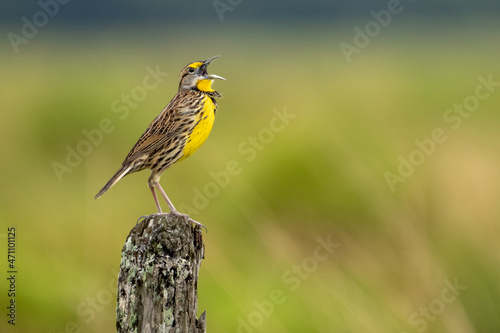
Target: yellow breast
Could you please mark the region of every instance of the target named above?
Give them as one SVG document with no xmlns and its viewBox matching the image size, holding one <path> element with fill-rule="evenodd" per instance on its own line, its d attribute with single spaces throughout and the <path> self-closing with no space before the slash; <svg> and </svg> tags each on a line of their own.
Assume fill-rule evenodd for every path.
<svg viewBox="0 0 500 333">
<path fill-rule="evenodd" d="M 194 128 L 191 134 L 187 139 L 187 141 L 183 151 L 183 157 L 179 161 L 183 160 L 191 155 L 205 142 L 209 135 L 213 125 L 215 117 L 215 105 L 212 100 L 209 96 L 205 96 L 201 104 L 204 105 L 202 112 L 199 113 L 195 122 L 197 124 Z"/>
</svg>

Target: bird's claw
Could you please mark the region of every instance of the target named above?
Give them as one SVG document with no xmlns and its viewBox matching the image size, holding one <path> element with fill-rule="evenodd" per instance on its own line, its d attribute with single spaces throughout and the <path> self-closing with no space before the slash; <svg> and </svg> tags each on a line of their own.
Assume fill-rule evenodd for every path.
<svg viewBox="0 0 500 333">
<path fill-rule="evenodd" d="M 201 223 L 189 217 L 189 215 L 180 213 L 177 210 L 176 212 L 172 212 L 173 214 L 182 216 L 192 223 L 198 225 L 206 230 L 206 232 L 208 232 L 207 228 Z"/>
<path fill-rule="evenodd" d="M 150 216 L 147 215 L 143 215 L 139 217 L 136 223 L 137 225 L 141 220 L 142 219 L 144 218 L 145 219 Z"/>
</svg>

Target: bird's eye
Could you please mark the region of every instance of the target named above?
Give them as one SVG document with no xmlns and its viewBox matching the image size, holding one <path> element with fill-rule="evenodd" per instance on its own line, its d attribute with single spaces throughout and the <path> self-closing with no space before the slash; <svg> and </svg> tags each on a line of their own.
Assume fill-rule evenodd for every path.
<svg viewBox="0 0 500 333">
<path fill-rule="evenodd" d="M 188 73 L 191 74 L 195 72 L 195 68 L 191 67 L 188 68 Z"/>
</svg>

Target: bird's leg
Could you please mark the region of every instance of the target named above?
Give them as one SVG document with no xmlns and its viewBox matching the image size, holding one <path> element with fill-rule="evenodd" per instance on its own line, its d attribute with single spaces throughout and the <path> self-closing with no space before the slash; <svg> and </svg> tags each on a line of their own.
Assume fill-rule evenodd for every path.
<svg viewBox="0 0 500 333">
<path fill-rule="evenodd" d="M 175 214 L 179 214 L 179 213 L 175 208 L 172 203 L 169 199 L 165 192 L 162 188 L 160 184 L 157 182 L 155 182 L 154 185 L 159 191 L 160 192 L 167 203 L 171 212 Z"/>
<path fill-rule="evenodd" d="M 156 205 L 158 210 L 159 215 L 160 214 L 162 213 L 161 206 L 160 206 L 158 198 L 156 193 L 155 190 L 154 186 L 151 185 L 149 186 L 151 191 Z M 167 202 L 168 204 L 168 201 Z"/>
<path fill-rule="evenodd" d="M 201 223 L 191 218 L 186 214 L 182 214 L 177 211 L 161 186 L 158 182 L 153 182 L 154 186 L 158 189 L 167 203 L 171 212 L 176 215 L 182 215 L 188 218 L 190 220 L 189 221 L 202 227 L 207 231 L 208 231 L 206 227 Z M 155 200 L 157 200 L 156 195 L 157 194 L 154 194 Z M 159 206 L 158 202 L 156 201 L 158 206 L 159 208 Z M 154 192 L 154 188 L 153 190 L 152 188 L 153 194 Z"/>
<path fill-rule="evenodd" d="M 156 206 L 157 206 L 158 212 L 157 214 L 163 214 L 161 208 L 160 204 L 159 203 L 159 199 L 158 201 L 157 195 L 154 188 L 154 185 L 150 185 L 148 184 L 152 193 Z M 140 217 L 136 223 L 140 223 L 139 222 L 142 218 L 146 218 L 149 216 L 144 215 Z M 153 215 L 155 215 L 154 213 Z"/>
</svg>

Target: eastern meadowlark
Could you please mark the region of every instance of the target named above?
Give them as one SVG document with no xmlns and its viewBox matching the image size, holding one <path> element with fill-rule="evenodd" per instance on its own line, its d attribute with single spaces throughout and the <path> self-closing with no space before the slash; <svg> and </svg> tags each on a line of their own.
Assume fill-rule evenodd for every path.
<svg viewBox="0 0 500 333">
<path fill-rule="evenodd" d="M 217 56 L 207 60 L 190 63 L 180 73 L 180 81 L 178 91 L 174 97 L 158 116 L 153 120 L 126 157 L 120 168 L 97 194 L 95 200 L 100 197 L 123 177 L 131 173 L 147 169 L 151 169 L 151 174 L 148 180 L 148 185 L 152 193 L 159 214 L 163 213 L 154 187 L 161 193 L 173 214 L 180 214 L 173 205 L 159 183 L 160 177 L 165 170 L 174 164 L 190 156 L 205 142 L 212 128 L 217 108 L 216 97 L 223 97 L 211 87 L 214 79 L 225 79 L 217 75 L 207 74 L 207 67 Z M 189 218 L 192 223 L 202 224 Z"/>
</svg>

